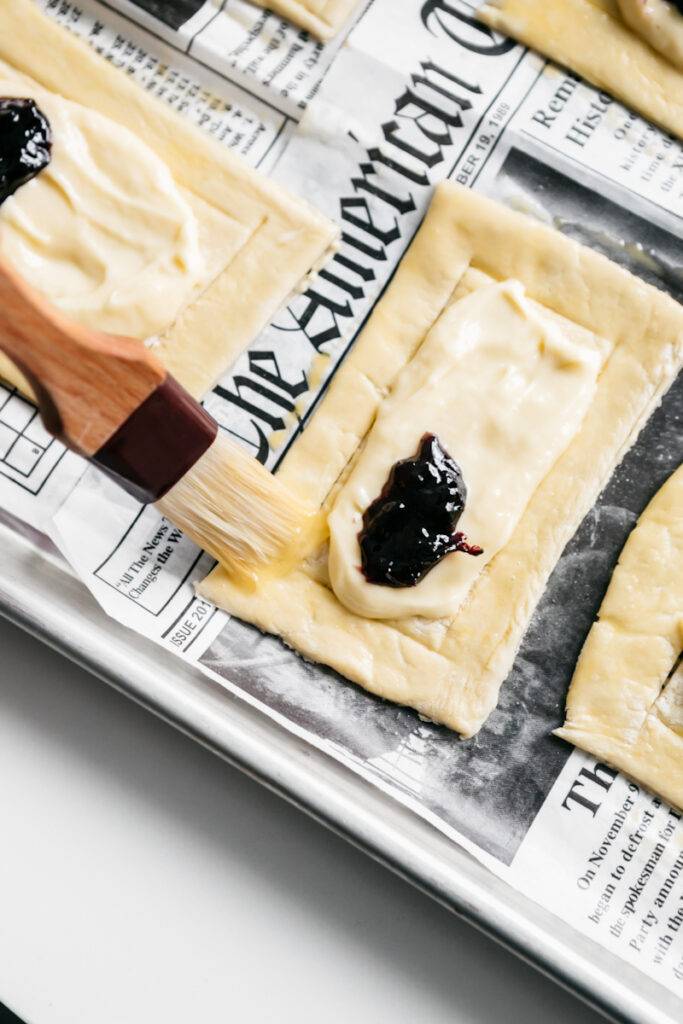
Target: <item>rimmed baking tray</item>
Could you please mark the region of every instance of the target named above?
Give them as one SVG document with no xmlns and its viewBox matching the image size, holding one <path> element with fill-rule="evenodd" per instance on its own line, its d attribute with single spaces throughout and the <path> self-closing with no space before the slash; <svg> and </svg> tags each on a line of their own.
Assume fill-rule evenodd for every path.
<svg viewBox="0 0 683 1024">
<path fill-rule="evenodd" d="M 394 799 L 204 676 L 199 670 L 107 617 L 83 586 L 59 560 L 42 551 L 40 541 L 0 523 L 0 613 L 250 775 L 356 845 L 613 1020 L 641 1024 L 678 1024 L 683 1018 L 683 1004 L 680 999 L 493 875 L 470 855 Z"/>
</svg>

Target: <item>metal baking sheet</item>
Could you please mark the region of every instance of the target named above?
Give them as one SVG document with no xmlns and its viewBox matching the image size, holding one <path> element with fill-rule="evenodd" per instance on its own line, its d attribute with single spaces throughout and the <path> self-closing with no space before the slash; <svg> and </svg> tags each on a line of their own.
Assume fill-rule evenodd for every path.
<svg viewBox="0 0 683 1024">
<path fill-rule="evenodd" d="M 325 755 L 202 675 L 200 671 L 108 618 L 58 558 L 48 557 L 38 543 L 8 526 L 0 524 L 0 613 L 300 807 L 408 880 L 615 1021 L 643 1024 L 680 1024 L 681 1000 L 509 886 L 419 817 L 333 759 Z"/>
</svg>

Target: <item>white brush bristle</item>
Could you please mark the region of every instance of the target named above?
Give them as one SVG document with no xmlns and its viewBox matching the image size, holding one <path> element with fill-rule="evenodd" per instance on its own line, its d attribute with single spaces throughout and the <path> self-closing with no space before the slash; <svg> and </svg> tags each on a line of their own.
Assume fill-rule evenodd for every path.
<svg viewBox="0 0 683 1024">
<path fill-rule="evenodd" d="M 291 548 L 310 515 L 310 511 L 252 456 L 219 433 L 211 446 L 179 482 L 156 503 L 156 507 L 171 521 L 230 571 L 255 578 L 263 567 L 281 562 Z"/>
</svg>

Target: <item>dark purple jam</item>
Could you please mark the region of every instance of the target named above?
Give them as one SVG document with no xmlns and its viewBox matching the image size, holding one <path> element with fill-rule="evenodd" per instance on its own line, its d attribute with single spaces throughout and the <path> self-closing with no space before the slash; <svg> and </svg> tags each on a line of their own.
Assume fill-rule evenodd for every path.
<svg viewBox="0 0 683 1024">
<path fill-rule="evenodd" d="M 35 176 L 49 163 L 52 142 L 50 124 L 32 99 L 4 97 L 0 99 L 0 205 L 21 186 L 31 180 Z"/>
<path fill-rule="evenodd" d="M 467 492 L 460 468 L 433 434 L 424 434 L 416 456 L 396 462 L 379 497 L 369 505 L 363 516 L 363 528 L 359 534 L 363 572 L 368 582 L 397 588 L 414 586 L 448 553 L 459 551 L 474 555 L 483 554 L 483 548 L 468 544 L 464 535 L 455 529 L 465 507 Z"/>
<path fill-rule="evenodd" d="M 683 0 L 669 0 L 667 1 L 676 7 L 679 13 L 683 14 Z"/>
</svg>

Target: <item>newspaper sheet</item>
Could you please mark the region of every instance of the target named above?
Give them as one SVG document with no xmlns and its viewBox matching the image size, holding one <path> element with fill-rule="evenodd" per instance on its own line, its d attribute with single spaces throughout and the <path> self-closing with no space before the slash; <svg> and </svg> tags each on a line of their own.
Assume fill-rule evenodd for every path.
<svg viewBox="0 0 683 1024">
<path fill-rule="evenodd" d="M 343 225 L 343 246 L 307 292 L 290 301 L 207 398 L 205 405 L 225 430 L 273 470 L 301 431 L 416 233 L 437 182 L 448 177 L 549 223 L 683 301 L 683 147 L 603 93 L 475 22 L 475 5 L 464 0 L 378 0 L 361 7 L 343 37 L 325 47 L 277 16 L 240 0 L 81 0 L 37 0 L 39 5 L 179 111 Z M 186 657 L 240 696 L 409 806 L 522 891 L 683 998 L 683 827 L 678 813 L 613 770 L 554 738 L 573 668 L 626 537 L 646 504 L 683 458 L 683 381 L 678 380 L 570 543 L 552 576 L 495 711 L 478 736 L 466 743 L 406 709 L 386 704 L 194 597 L 193 586 L 213 562 L 151 508 L 144 509 L 46 435 L 34 410 L 21 396 L 0 387 L 0 509 L 50 535 L 101 604 L 115 618 Z"/>
</svg>

